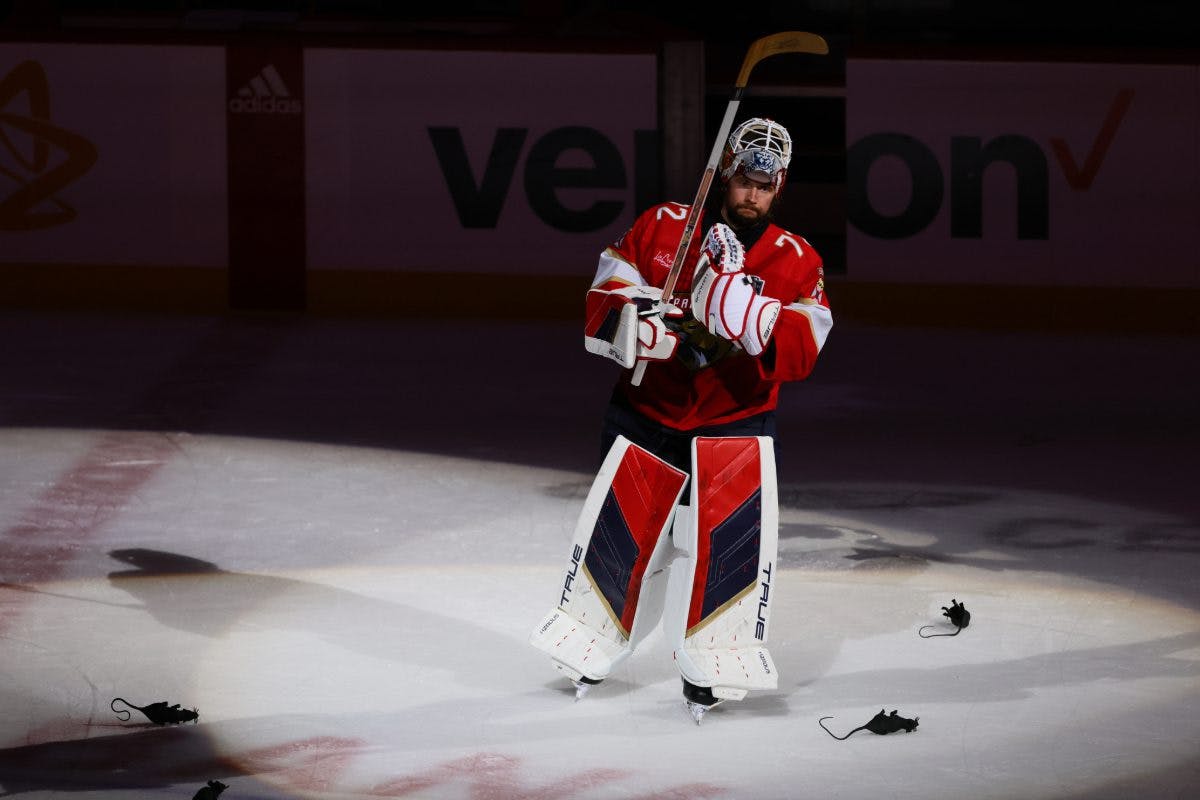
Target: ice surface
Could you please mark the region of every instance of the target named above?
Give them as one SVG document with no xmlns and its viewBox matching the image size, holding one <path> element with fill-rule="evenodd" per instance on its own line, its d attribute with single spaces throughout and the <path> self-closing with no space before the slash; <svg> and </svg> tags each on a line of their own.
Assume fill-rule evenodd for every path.
<svg viewBox="0 0 1200 800">
<path fill-rule="evenodd" d="M 716 707 L 697 727 L 685 711 L 670 651 L 657 633 L 578 704 L 572 687 L 526 640 L 554 599 L 572 528 L 598 461 L 596 432 L 612 371 L 581 351 L 575 326 L 553 323 L 444 325 L 439 353 L 423 351 L 416 323 L 267 318 L 173 319 L 2 315 L 0 333 L 12 346 L 0 354 L 0 783 L 8 797 L 189 798 L 209 779 L 229 784 L 223 799 L 252 798 L 1100 798 L 1189 796 L 1200 774 L 1200 540 L 1195 493 L 1200 408 L 1194 340 L 835 328 L 823 362 L 807 384 L 786 387 L 781 412 L 781 563 L 768 645 L 781 674 L 780 688 Z M 108 705 L 117 695 L 140 705 L 164 699 L 200 710 L 200 723 L 169 728 L 119 719 Z M 916 732 L 833 740 L 816 725 L 821 716 L 839 733 L 862 724 L 882 708 L 921 718 Z M 919 639 L 921 625 L 951 630 L 940 610 L 954 597 L 972 612 L 971 626 L 954 638 Z"/>
</svg>

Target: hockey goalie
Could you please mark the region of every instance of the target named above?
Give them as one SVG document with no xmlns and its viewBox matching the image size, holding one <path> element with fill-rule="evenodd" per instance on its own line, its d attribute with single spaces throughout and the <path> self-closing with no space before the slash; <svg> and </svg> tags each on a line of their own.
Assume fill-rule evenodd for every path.
<svg viewBox="0 0 1200 800">
<path fill-rule="evenodd" d="M 719 155 L 719 191 L 705 209 L 667 202 L 645 210 L 626 233 L 602 252 L 586 305 L 584 348 L 626 368 L 615 386 L 602 427 L 602 463 L 576 526 L 555 605 L 533 632 L 531 640 L 576 687 L 577 698 L 604 680 L 659 623 L 673 649 L 687 704 L 697 722 L 713 705 L 778 685 L 767 643 L 777 547 L 776 410 L 780 385 L 809 377 L 832 325 L 820 256 L 805 239 L 778 226 L 773 220 L 792 155 L 789 131 L 770 119 L 752 118 L 736 126 Z"/>
</svg>

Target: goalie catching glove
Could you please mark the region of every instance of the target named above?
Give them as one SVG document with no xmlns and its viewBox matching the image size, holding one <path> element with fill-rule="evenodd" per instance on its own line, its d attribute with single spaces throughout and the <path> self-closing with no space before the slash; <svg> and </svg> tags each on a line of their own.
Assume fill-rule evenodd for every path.
<svg viewBox="0 0 1200 800">
<path fill-rule="evenodd" d="M 665 361 L 673 356 L 679 343 L 679 334 L 669 328 L 660 311 L 661 289 L 644 286 L 627 286 L 614 290 L 592 289 L 587 293 L 586 306 L 585 347 L 589 352 L 607 357 L 627 368 L 632 368 L 639 361 Z M 666 320 L 680 320 L 684 313 L 669 303 L 666 308 Z"/>
<path fill-rule="evenodd" d="M 713 225 L 706 237 L 697 265 L 691 293 L 692 313 L 713 334 L 740 345 L 750 356 L 759 356 L 766 348 L 781 310 L 781 301 L 760 294 L 763 283 L 761 278 L 744 273 L 744 249 L 731 229 L 721 222 Z"/>
</svg>

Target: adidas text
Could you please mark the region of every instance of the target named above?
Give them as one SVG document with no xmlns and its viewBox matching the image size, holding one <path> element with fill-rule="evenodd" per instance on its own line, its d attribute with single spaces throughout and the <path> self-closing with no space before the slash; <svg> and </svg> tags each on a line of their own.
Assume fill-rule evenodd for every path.
<svg viewBox="0 0 1200 800">
<path fill-rule="evenodd" d="M 237 97 L 230 100 L 228 104 L 229 110 L 233 113 L 264 113 L 287 114 L 298 114 L 302 112 L 302 104 L 300 100 L 290 98 L 260 97 L 247 98 Z"/>
</svg>

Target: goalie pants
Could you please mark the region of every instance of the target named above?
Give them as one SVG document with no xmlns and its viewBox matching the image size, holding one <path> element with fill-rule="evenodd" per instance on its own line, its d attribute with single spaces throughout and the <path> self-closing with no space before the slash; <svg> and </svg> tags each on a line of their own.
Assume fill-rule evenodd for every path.
<svg viewBox="0 0 1200 800">
<path fill-rule="evenodd" d="M 600 462 L 606 457 L 619 434 L 684 472 L 691 473 L 691 440 L 697 436 L 714 437 L 768 436 L 774 441 L 774 453 L 778 467 L 779 447 L 776 432 L 776 416 L 773 410 L 726 423 L 687 430 L 673 429 L 647 417 L 630 406 L 618 389 L 614 393 L 604 417 L 601 434 Z"/>
</svg>

